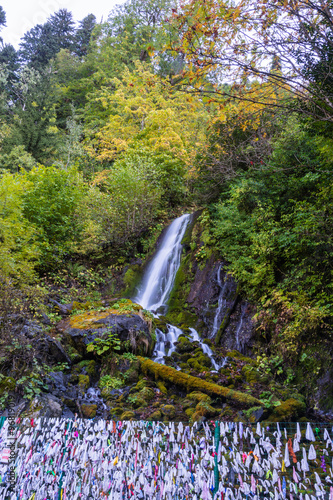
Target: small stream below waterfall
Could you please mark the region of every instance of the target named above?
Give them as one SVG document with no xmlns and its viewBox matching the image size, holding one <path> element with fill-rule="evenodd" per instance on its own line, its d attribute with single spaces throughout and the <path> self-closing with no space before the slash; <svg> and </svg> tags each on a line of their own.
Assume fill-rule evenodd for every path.
<svg viewBox="0 0 333 500">
<path fill-rule="evenodd" d="M 158 317 L 166 311 L 169 298 L 181 260 L 182 247 L 181 243 L 191 218 L 189 213 L 177 218 L 171 223 L 161 241 L 158 249 L 155 255 L 147 267 L 139 286 L 137 294 L 132 300 Z M 174 325 L 168 324 L 166 334 L 156 328 L 156 344 L 152 359 L 158 363 L 165 364 L 165 356 L 170 357 L 172 353 L 176 350 L 176 344 L 180 335 L 185 334 L 182 330 Z M 198 333 L 194 328 L 190 328 L 190 336 L 192 341 L 198 343 L 203 351 L 210 359 L 215 371 L 225 365 L 226 359 L 221 365 L 215 361 L 213 353 L 209 346 L 203 342 Z M 218 322 L 222 307 L 223 295 L 221 291 L 219 299 L 218 308 L 216 315 L 216 332 L 219 326 Z M 221 280 L 219 269 L 218 278 L 219 285 Z"/>
</svg>

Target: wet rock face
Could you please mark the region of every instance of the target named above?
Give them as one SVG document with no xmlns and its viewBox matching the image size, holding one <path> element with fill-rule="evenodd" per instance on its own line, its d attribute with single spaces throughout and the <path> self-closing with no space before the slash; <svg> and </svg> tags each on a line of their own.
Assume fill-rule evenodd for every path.
<svg viewBox="0 0 333 500">
<path fill-rule="evenodd" d="M 246 355 L 251 355 L 251 350 L 254 340 L 254 325 L 252 318 L 255 312 L 254 307 L 243 300 L 238 295 L 236 282 L 227 272 L 223 263 L 215 261 L 213 255 L 207 262 L 203 269 L 195 265 L 195 273 L 187 301 L 195 310 L 196 315 L 199 317 L 202 323 L 202 333 L 220 345 L 228 350 L 237 350 Z"/>
</svg>

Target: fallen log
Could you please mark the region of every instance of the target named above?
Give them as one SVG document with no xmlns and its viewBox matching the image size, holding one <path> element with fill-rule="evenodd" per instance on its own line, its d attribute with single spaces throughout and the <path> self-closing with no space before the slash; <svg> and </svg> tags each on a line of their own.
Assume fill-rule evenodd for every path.
<svg viewBox="0 0 333 500">
<path fill-rule="evenodd" d="M 214 396 L 225 398 L 229 403 L 233 403 L 242 406 L 250 407 L 259 406 L 263 406 L 262 402 L 253 396 L 221 386 L 217 384 L 205 381 L 193 376 L 186 374 L 171 367 L 157 363 L 148 358 L 137 356 L 141 364 L 141 369 L 144 374 L 150 373 L 155 376 L 155 379 L 162 379 L 171 383 L 182 386 L 189 392 L 196 390 Z"/>
</svg>

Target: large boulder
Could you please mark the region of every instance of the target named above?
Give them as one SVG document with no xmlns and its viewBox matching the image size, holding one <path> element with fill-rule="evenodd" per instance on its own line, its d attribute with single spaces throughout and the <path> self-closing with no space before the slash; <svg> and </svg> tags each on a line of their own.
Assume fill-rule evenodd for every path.
<svg viewBox="0 0 333 500">
<path fill-rule="evenodd" d="M 87 352 L 87 345 L 92 342 L 97 338 L 101 338 L 106 339 L 109 333 L 111 332 L 118 336 L 122 343 L 128 342 L 127 346 L 132 352 L 143 355 L 150 355 L 154 347 L 154 341 L 151 334 L 151 329 L 147 321 L 144 319 L 142 314 L 121 314 L 111 313 L 107 311 L 100 312 L 96 311 L 89 311 L 72 317 L 59 323 L 57 327 L 58 332 L 62 333 L 64 343 L 72 347 L 79 353 L 86 358 L 90 356 Z"/>
</svg>

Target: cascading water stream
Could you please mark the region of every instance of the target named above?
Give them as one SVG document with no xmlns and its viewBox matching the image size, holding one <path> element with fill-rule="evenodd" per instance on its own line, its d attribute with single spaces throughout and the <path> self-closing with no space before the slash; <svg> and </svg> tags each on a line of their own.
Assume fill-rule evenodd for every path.
<svg viewBox="0 0 333 500">
<path fill-rule="evenodd" d="M 218 303 L 214 319 L 213 326 L 210 336 L 210 338 L 214 338 L 221 324 L 222 317 L 221 313 L 222 311 L 225 307 L 226 302 L 224 298 L 225 289 L 227 284 L 227 282 L 222 283 L 221 276 L 222 263 L 221 263 L 218 269 L 217 274 L 217 282 L 220 289 L 218 300 Z"/>
<path fill-rule="evenodd" d="M 132 300 L 151 312 L 157 317 L 166 309 L 167 303 L 174 284 L 175 277 L 180 265 L 182 248 L 181 242 L 184 236 L 186 229 L 191 218 L 190 214 L 186 214 L 173 221 L 167 230 L 154 257 L 148 266 L 145 272 L 137 294 Z M 183 331 L 176 326 L 168 324 L 168 331 L 165 333 L 156 328 L 156 343 L 153 355 L 153 360 L 162 364 L 165 363 L 164 356 L 169 356 L 174 352 L 176 348 L 175 344 Z M 197 341 L 203 350 L 210 358 L 215 369 L 217 371 L 220 367 L 213 358 L 213 354 L 209 346 L 203 343 L 195 329 L 190 329 L 193 341 Z M 169 346 L 167 352 L 166 351 L 166 346 Z"/>
<path fill-rule="evenodd" d="M 181 243 L 191 216 L 186 214 L 173 221 L 167 230 L 161 242 L 157 252 L 145 271 L 137 296 L 132 300 L 140 305 L 145 309 L 157 313 L 161 308 L 165 307 L 170 295 L 180 263 L 182 247 Z"/>
<path fill-rule="evenodd" d="M 247 304 L 244 304 L 242 307 L 240 320 L 236 330 L 236 349 L 240 351 L 241 351 L 242 347 L 239 338 L 239 334 L 243 325 L 243 321 L 245 314 L 247 306 Z"/>
</svg>

